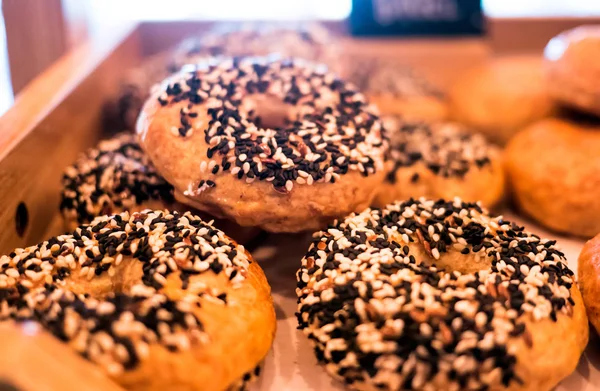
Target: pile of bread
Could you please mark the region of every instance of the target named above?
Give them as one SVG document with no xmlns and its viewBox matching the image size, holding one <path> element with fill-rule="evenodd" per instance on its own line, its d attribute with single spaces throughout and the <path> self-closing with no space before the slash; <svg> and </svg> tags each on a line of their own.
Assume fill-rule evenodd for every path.
<svg viewBox="0 0 600 391">
<path fill-rule="evenodd" d="M 36 320 L 128 389 L 245 389 L 256 374 L 274 339 L 275 313 L 266 276 L 243 245 L 260 230 L 274 233 L 316 232 L 297 272 L 298 321 L 327 371 L 353 389 L 477 389 L 548 390 L 573 371 L 588 340 L 587 316 L 600 329 L 600 311 L 595 292 L 600 290 L 600 244 L 591 241 L 582 254 L 579 269 L 584 301 L 565 259 L 552 240 L 545 240 L 487 211 L 512 198 L 518 209 L 550 230 L 588 238 L 600 232 L 600 160 L 594 150 L 600 135 L 600 89 L 594 85 L 600 66 L 594 54 L 600 45 L 600 28 L 584 27 L 561 34 L 549 43 L 543 56 L 494 58 L 459 76 L 449 92 L 441 92 L 408 67 L 379 60 L 349 59 L 337 51 L 336 39 L 318 26 L 290 28 L 255 26 L 248 30 L 236 29 L 202 34 L 150 59 L 131 74 L 115 107 L 125 131 L 102 142 L 65 170 L 61 207 L 69 233 L 0 257 L 1 319 Z"/>
</svg>

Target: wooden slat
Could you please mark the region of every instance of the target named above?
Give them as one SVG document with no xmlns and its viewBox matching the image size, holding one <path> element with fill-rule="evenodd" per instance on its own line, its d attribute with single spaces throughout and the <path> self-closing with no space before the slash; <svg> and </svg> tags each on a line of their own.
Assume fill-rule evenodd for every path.
<svg viewBox="0 0 600 391">
<path fill-rule="evenodd" d="M 344 38 L 340 50 L 350 58 L 346 61 L 351 63 L 353 58 L 363 58 L 368 57 L 372 58 L 385 59 L 413 67 L 420 73 L 442 88 L 446 87 L 453 81 L 455 77 L 467 68 L 485 60 L 492 54 L 485 40 L 477 38 L 463 39 L 459 38 L 445 39 L 430 39 L 414 38 L 401 40 L 393 39 L 362 39 Z"/>
<path fill-rule="evenodd" d="M 13 91 L 17 94 L 31 80 L 66 52 L 68 48 L 64 16 L 63 17 L 61 0 L 3 0 L 2 9 L 5 21 L 7 43 L 11 72 Z"/>
<path fill-rule="evenodd" d="M 0 253 L 5 253 L 15 247 L 38 242 L 58 209 L 60 180 L 63 168 L 74 160 L 79 152 L 95 143 L 100 136 L 103 105 L 116 91 L 124 70 L 138 63 L 140 59 L 138 35 L 131 26 L 125 26 L 120 30 L 103 31 L 103 37 L 94 38 L 62 58 L 27 86 L 16 100 L 14 105 L 0 120 L 0 227 Z M 18 235 L 15 228 L 15 214 L 20 203 L 24 203 L 28 213 L 28 223 L 23 235 Z"/>
<path fill-rule="evenodd" d="M 490 49 L 487 41 L 482 38 L 469 38 L 435 39 L 413 38 L 398 39 L 388 38 L 364 38 L 360 39 L 346 37 L 339 39 L 341 46 L 336 49 L 349 56 L 348 62 L 354 57 L 370 57 L 387 58 L 416 68 L 435 82 L 443 87 L 449 84 L 457 74 L 466 68 L 486 59 L 490 54 Z M 209 22 L 188 21 L 184 22 L 145 22 L 140 25 L 140 30 L 142 45 L 142 50 L 145 55 L 152 55 L 171 47 L 186 37 L 201 34 L 209 30 L 215 24 Z M 340 22 L 330 22 L 327 27 L 337 32 L 343 31 L 344 24 Z"/>
<path fill-rule="evenodd" d="M 488 34 L 489 44 L 491 48 L 495 53 L 536 52 L 541 53 L 548 41 L 554 36 L 565 30 L 570 29 L 583 24 L 600 24 L 600 17 L 554 17 L 532 18 L 500 18 L 490 19 L 488 23 Z"/>
</svg>

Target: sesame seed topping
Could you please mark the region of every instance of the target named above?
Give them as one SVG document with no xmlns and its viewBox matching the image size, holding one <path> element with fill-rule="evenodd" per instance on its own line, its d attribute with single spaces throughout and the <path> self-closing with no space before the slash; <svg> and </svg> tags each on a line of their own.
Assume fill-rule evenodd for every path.
<svg viewBox="0 0 600 391">
<path fill-rule="evenodd" d="M 97 148 L 89 150 L 77 160 L 75 164 L 65 170 L 62 180 L 63 187 L 61 197 L 60 210 L 67 219 L 76 219 L 79 224 L 91 222 L 95 217 L 106 214 L 119 213 L 150 200 L 162 200 L 166 203 L 174 203 L 173 187 L 164 180 L 157 172 L 138 144 L 135 134 L 123 134 L 111 139 L 100 142 Z"/>
<path fill-rule="evenodd" d="M 204 130 L 204 141 L 209 145 L 206 158 L 210 161 L 223 162 L 214 173 L 228 171 L 241 180 L 253 180 L 270 181 L 276 191 L 286 193 L 291 191 L 298 176 L 304 176 L 308 185 L 314 182 L 333 183 L 342 175 L 352 170 L 368 176 L 383 168 L 383 162 L 387 141 L 378 116 L 373 112 L 362 94 L 354 90 L 352 86 L 317 66 L 298 60 L 283 60 L 247 57 L 204 63 L 191 70 L 184 70 L 163 82 L 163 88 L 168 96 L 167 106 L 184 101 L 192 105 L 194 112 L 205 110 L 210 120 Z M 291 119 L 285 120 L 281 126 L 265 127 L 260 123 L 270 120 L 256 115 L 241 104 L 242 99 L 257 94 L 265 94 L 282 101 L 290 112 Z M 189 137 L 187 130 L 193 126 L 194 120 L 183 113 L 179 127 L 185 130 L 179 137 Z M 198 93 L 205 90 L 210 91 L 210 96 L 204 98 Z M 199 174 L 205 174 L 203 164 Z M 209 162 L 208 171 L 213 169 Z"/>
<path fill-rule="evenodd" d="M 326 364 L 326 370 L 349 383 L 365 383 L 385 389 L 433 389 L 442 382 L 453 389 L 495 389 L 521 382 L 516 370 L 518 363 L 506 342 L 519 338 L 531 342 L 531 330 L 527 330 L 525 319 L 556 321 L 560 316 L 571 316 L 574 303 L 569 292 L 574 280 L 563 253 L 556 249 L 555 241 L 543 239 L 500 217 L 492 217 L 479 204 L 463 202 L 458 198 L 453 201 L 410 200 L 391 204 L 382 209 L 369 209 L 334 222 L 326 231 L 317 232 L 297 274 L 298 318 L 299 326 L 313 343 L 318 360 Z M 455 255 L 469 257 L 464 270 L 456 268 Z"/>
<path fill-rule="evenodd" d="M 201 308 L 202 300 L 217 300 L 224 305 L 228 304 L 226 294 L 199 283 L 196 276 L 202 273 L 224 274 L 233 287 L 239 286 L 246 276 L 250 261 L 243 246 L 238 245 L 209 223 L 190 213 L 147 210 L 135 213 L 124 212 L 120 214 L 99 217 L 69 234 L 54 237 L 35 246 L 15 250 L 11 255 L 0 257 L 0 281 L 11 277 L 0 289 L 0 320 L 37 321 L 60 339 L 69 342 L 80 354 L 103 367 L 108 373 L 117 374 L 134 367 L 148 356 L 148 343 L 159 343 L 171 350 L 184 350 L 207 341 L 202 324 L 192 307 Z M 117 275 L 131 272 L 130 263 L 141 263 L 141 281 L 128 288 L 121 288 L 100 297 L 94 297 L 94 293 L 74 293 L 67 283 L 71 275 L 93 279 L 104 274 Z M 38 260 L 41 268 L 29 268 L 26 264 L 35 265 L 32 260 Z M 173 296 L 172 289 L 181 289 L 183 293 Z M 205 268 L 196 268 L 196 264 L 206 264 Z M 169 284 L 169 290 L 161 289 Z"/>
<path fill-rule="evenodd" d="M 390 137 L 390 158 L 394 164 L 387 176 L 387 182 L 395 183 L 397 170 L 406 167 L 411 167 L 419 163 L 423 164 L 428 170 L 436 175 L 444 177 L 462 177 L 475 167 L 480 169 L 490 165 L 492 155 L 496 153 L 495 147 L 488 143 L 482 135 L 470 132 L 456 124 L 450 123 L 442 123 L 430 124 L 422 122 L 405 122 L 399 118 L 388 117 L 383 121 Z M 419 179 L 418 174 L 415 173 L 411 180 L 416 183 Z"/>
</svg>

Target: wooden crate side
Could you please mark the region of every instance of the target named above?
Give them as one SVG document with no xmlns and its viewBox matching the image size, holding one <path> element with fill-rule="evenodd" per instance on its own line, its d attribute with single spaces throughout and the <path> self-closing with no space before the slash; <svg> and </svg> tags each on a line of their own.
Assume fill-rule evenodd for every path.
<svg viewBox="0 0 600 391">
<path fill-rule="evenodd" d="M 123 70 L 140 62 L 139 35 L 134 25 L 108 35 L 105 31 L 103 37 L 92 37 L 89 41 L 70 52 L 38 77 L 17 97 L 14 105 L 0 120 L 0 227 L 0 254 L 8 252 L 13 248 L 34 243 L 41 240 L 58 209 L 60 180 L 65 167 L 72 162 L 81 151 L 95 143 L 101 135 L 103 107 L 106 101 L 116 94 L 119 82 L 123 75 Z"/>
</svg>

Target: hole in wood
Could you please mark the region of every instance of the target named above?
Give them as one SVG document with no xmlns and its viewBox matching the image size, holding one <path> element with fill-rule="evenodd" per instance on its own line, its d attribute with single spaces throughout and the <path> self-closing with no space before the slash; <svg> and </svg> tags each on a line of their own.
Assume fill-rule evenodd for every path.
<svg viewBox="0 0 600 391">
<path fill-rule="evenodd" d="M 28 210 L 25 203 L 21 202 L 17 207 L 15 218 L 15 226 L 17 234 L 22 238 L 28 226 L 28 222 L 29 218 L 28 214 Z"/>
</svg>

